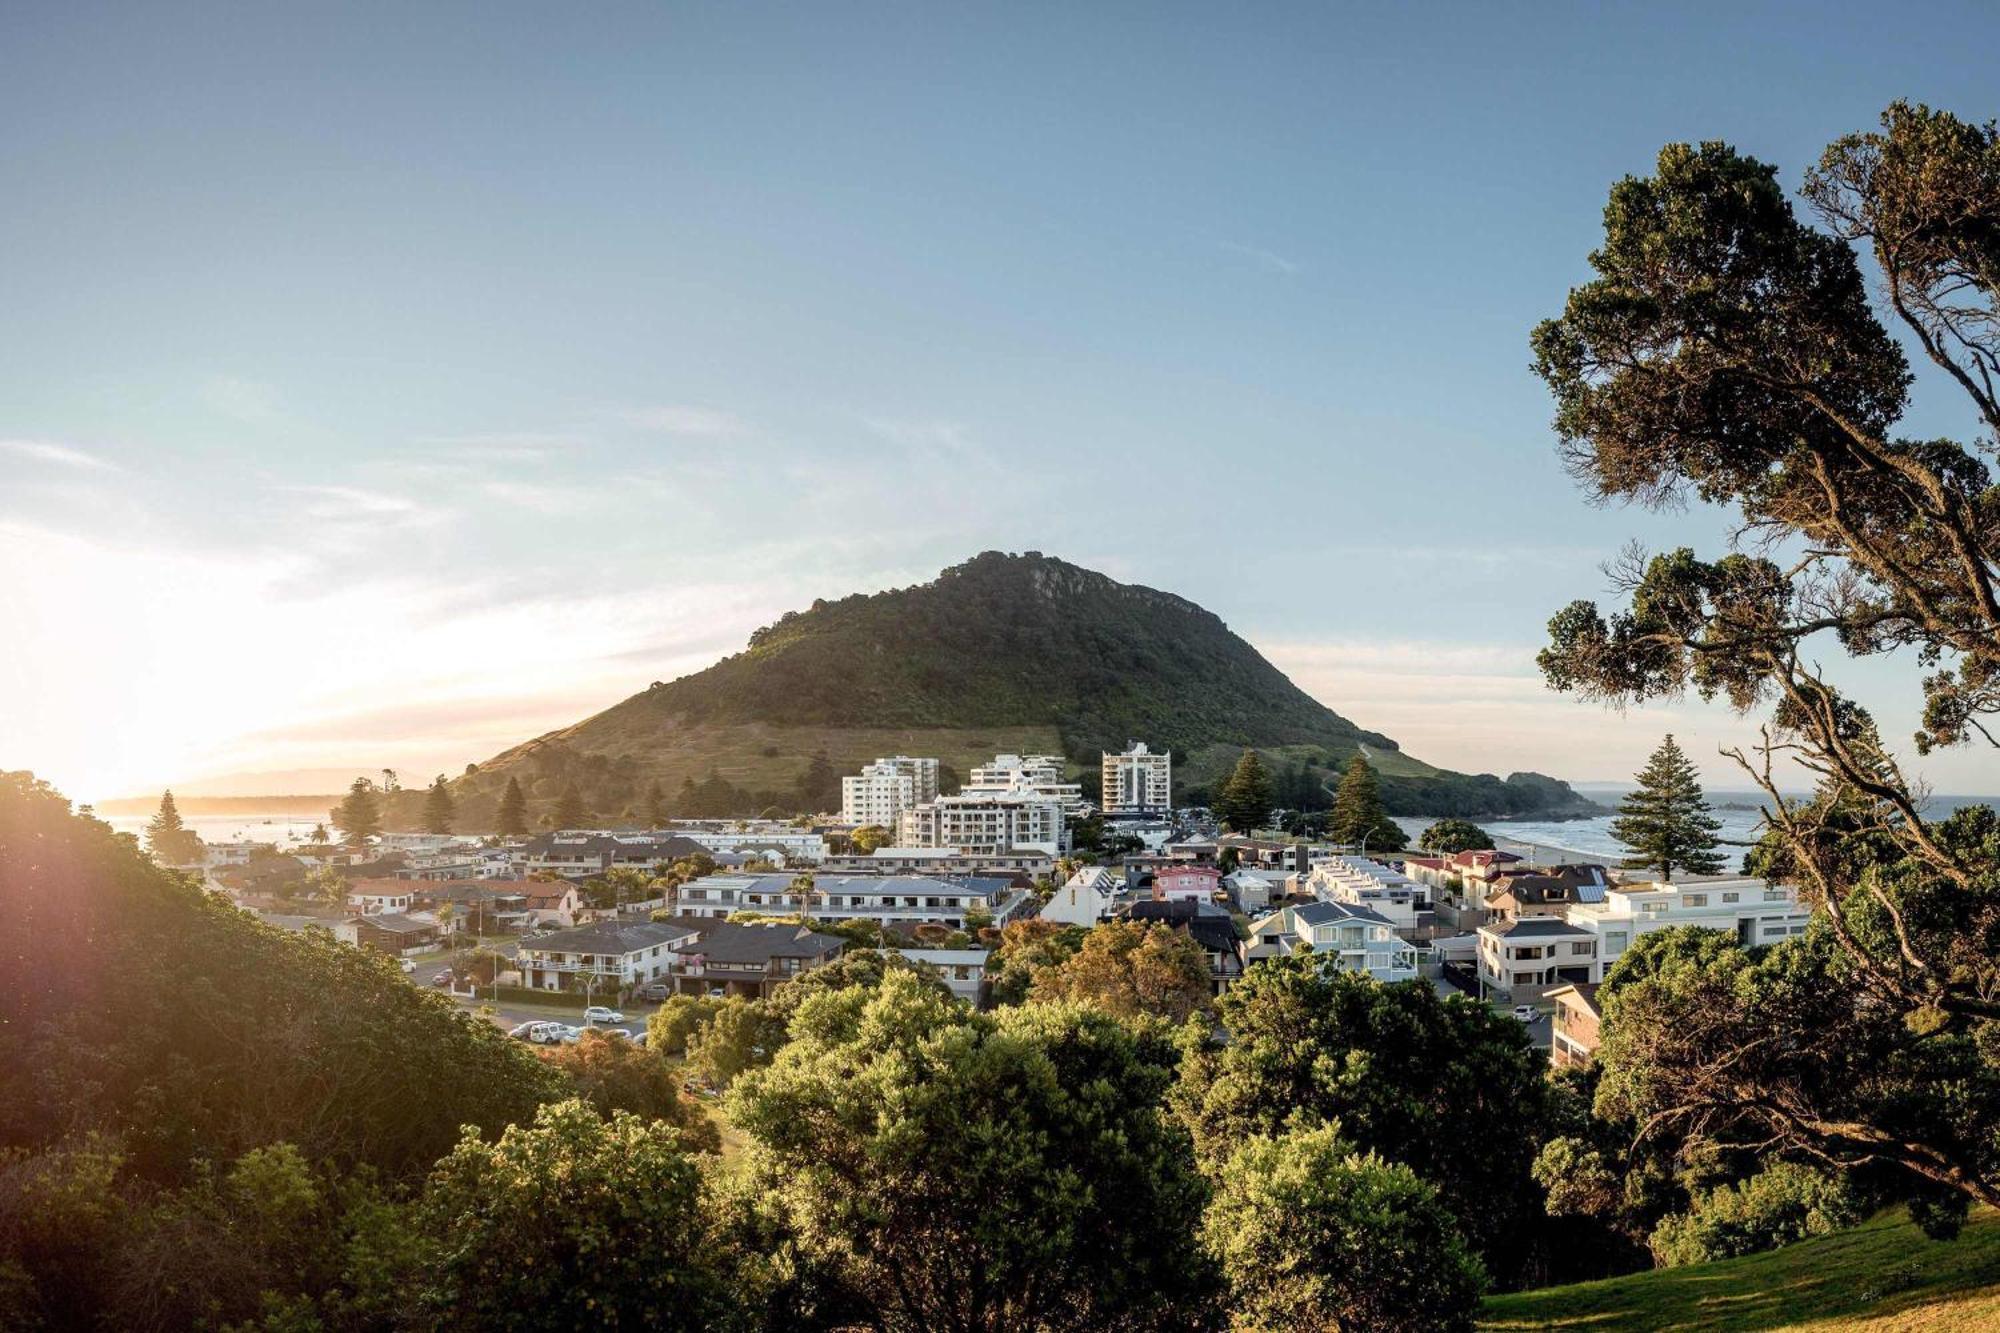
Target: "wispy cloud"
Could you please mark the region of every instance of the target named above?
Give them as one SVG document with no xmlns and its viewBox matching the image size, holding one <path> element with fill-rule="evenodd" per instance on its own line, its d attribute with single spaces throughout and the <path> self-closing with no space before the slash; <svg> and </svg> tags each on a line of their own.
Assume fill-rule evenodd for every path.
<svg viewBox="0 0 2000 1333">
<path fill-rule="evenodd" d="M 306 519 L 331 523 L 361 523 L 387 525 L 430 522 L 444 516 L 444 511 L 404 495 L 343 485 L 301 485 L 278 488 L 283 492 L 305 498 L 300 514 Z"/>
<path fill-rule="evenodd" d="M 1298 274 L 1304 268 L 1301 263 L 1269 250 L 1257 246 L 1229 241 L 1220 241 L 1219 248 L 1229 253 L 1252 261 L 1267 272 L 1288 275 Z"/>
<path fill-rule="evenodd" d="M 46 441 L 18 439 L 0 439 L 0 451 L 36 461 L 69 468 L 97 471 L 120 471 L 119 466 L 98 455 L 70 445 Z"/>
<path fill-rule="evenodd" d="M 748 433 L 747 423 L 740 417 L 727 411 L 696 405 L 656 405 L 618 413 L 618 419 L 626 425 L 637 429 L 672 435 L 702 438 L 730 438 Z"/>
</svg>

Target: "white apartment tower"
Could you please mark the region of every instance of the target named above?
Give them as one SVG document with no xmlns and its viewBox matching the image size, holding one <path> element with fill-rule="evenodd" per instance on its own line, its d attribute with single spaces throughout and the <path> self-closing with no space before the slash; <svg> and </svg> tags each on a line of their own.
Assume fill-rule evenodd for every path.
<svg viewBox="0 0 2000 1333">
<path fill-rule="evenodd" d="M 1145 742 L 1135 741 L 1122 753 L 1102 755 L 1101 781 L 1102 809 L 1108 815 L 1163 815 L 1171 810 L 1171 754 L 1151 752 Z"/>
<path fill-rule="evenodd" d="M 1065 761 L 1061 755 L 1025 755 L 998 753 L 991 762 L 973 768 L 969 780 L 961 787 L 961 794 L 994 794 L 1006 792 L 1025 792 L 1058 804 L 1065 818 L 1082 815 L 1085 804 L 1080 784 L 1065 780 Z"/>
<path fill-rule="evenodd" d="M 842 777 L 842 822 L 854 825 L 878 825 L 894 831 L 904 811 L 937 798 L 939 761 L 934 758 L 914 758 L 900 755 L 878 759 L 864 767 L 858 775 Z"/>
</svg>

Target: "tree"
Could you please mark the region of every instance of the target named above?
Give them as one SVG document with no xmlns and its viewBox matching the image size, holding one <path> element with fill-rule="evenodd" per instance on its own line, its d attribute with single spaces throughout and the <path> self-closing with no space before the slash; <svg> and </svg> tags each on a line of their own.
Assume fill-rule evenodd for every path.
<svg viewBox="0 0 2000 1333">
<path fill-rule="evenodd" d="M 1247 1138 L 1336 1123 L 1355 1148 L 1404 1165 L 1433 1185 L 1495 1277 L 1516 1279 L 1533 1256 L 1525 1233 L 1540 1213 L 1530 1173 L 1550 1111 L 1545 1056 L 1535 1050 L 1519 1023 L 1460 997 L 1442 999 L 1428 981 L 1381 984 L 1364 975 L 1321 969 L 1308 955 L 1266 960 L 1253 967 L 1216 1002 L 1228 1040 L 1204 1040 L 1188 1047 L 1171 1103 L 1191 1132 L 1202 1169 L 1214 1177 Z"/>
<path fill-rule="evenodd" d="M 525 836 L 529 830 L 526 799 L 517 777 L 509 776 L 497 809 L 496 822 L 496 832 L 503 837 L 516 837 Z"/>
<path fill-rule="evenodd" d="M 1176 1024 L 1193 1014 L 1209 1010 L 1214 1002 L 1207 953 L 1188 935 L 1165 925 L 1112 920 L 1085 933 L 1079 950 L 1058 965 L 1041 969 L 1033 978 L 1030 998 L 1038 1002 L 1066 1001 L 1088 1003 L 1124 1019 L 1154 1014 Z"/>
<path fill-rule="evenodd" d="M 426 793 L 423 814 L 424 831 L 435 834 L 450 834 L 453 830 L 455 803 L 444 775 L 439 774 Z"/>
<path fill-rule="evenodd" d="M 1925 1050 L 1957 1050 L 1980 1088 L 1996 1077 L 1993 1044 L 1964 1044 L 2000 1018 L 2000 952 L 1986 945 L 2000 929 L 2000 848 L 1950 833 L 1931 817 L 1866 713 L 1829 683 L 1815 660 L 1826 644 L 1857 657 L 1908 651 L 1923 667 L 1918 748 L 1997 742 L 1990 721 L 2000 710 L 2000 526 L 1994 519 L 1990 440 L 2000 427 L 2000 282 L 1990 241 L 2000 216 L 2000 130 L 1899 101 L 1883 114 L 1879 131 L 1839 139 L 1807 175 L 1804 196 L 1821 227 L 1798 219 L 1770 167 L 1717 142 L 1663 148 L 1654 174 L 1614 185 L 1592 278 L 1534 335 L 1535 369 L 1551 388 L 1564 461 L 1593 498 L 1669 505 L 1686 495 L 1735 508 L 1754 546 L 1705 560 L 1687 548 L 1651 557 L 1634 550 L 1616 571 L 1623 608 L 1575 602 L 1554 617 L 1540 666 L 1553 687 L 1620 705 L 1696 692 L 1746 711 L 1770 708 L 1761 743 L 1733 754 L 1765 792 L 1768 819 L 1840 954 L 1844 1005 L 1818 1011 L 1825 1030 L 1797 1056 L 1839 1066 L 1856 1030 L 1897 1044 L 1878 1017 L 1924 1034 Z M 1895 1098 L 1861 1101 L 1869 1120 L 1829 1112 L 1857 1091 L 1815 1074 L 1757 1106 L 1743 1083 L 1732 1113 L 1789 1143 L 1845 1161 L 1865 1152 L 1981 1202 L 2000 1203 L 2000 1178 L 1988 1153 L 1966 1155 L 1957 1128 L 1923 1119 L 1887 1125 Z M 1916 376 L 1878 311 L 1974 410 L 1983 439 L 1899 437 Z M 1861 869 L 1822 832 L 1825 818 L 1858 818 L 1895 844 L 1895 854 Z M 1794 802 L 1779 789 L 1789 759 L 1822 776 L 1844 799 Z M 1880 305 L 1872 304 L 1856 248 L 1865 247 L 1880 274 Z"/>
<path fill-rule="evenodd" d="M 864 855 L 873 854 L 876 849 L 893 842 L 893 834 L 882 825 L 867 825 L 855 829 L 848 837 L 855 853 Z"/>
<path fill-rule="evenodd" d="M 203 844 L 198 835 L 184 825 L 171 792 L 167 790 L 163 794 L 158 810 L 146 826 L 146 842 L 155 857 L 165 865 L 178 866 L 194 864 L 202 860 Z"/>
<path fill-rule="evenodd" d="M 1631 851 L 1623 866 L 1656 870 L 1662 880 L 1671 880 L 1676 869 L 1695 874 L 1715 874 L 1723 868 L 1724 861 L 1717 851 L 1720 822 L 1710 812 L 1694 767 L 1669 733 L 1637 776 L 1638 787 L 1619 804 L 1620 817 L 1611 824 L 1610 832 Z"/>
<path fill-rule="evenodd" d="M 649 784 L 646 795 L 646 816 L 649 829 L 658 829 L 664 826 L 670 819 L 664 790 L 659 782 L 655 780 Z"/>
<path fill-rule="evenodd" d="M 1214 813 L 1226 827 L 1236 832 L 1250 833 L 1271 815 L 1273 783 L 1256 750 L 1246 750 L 1240 757 L 1232 773 L 1217 794 L 1213 804 Z"/>
<path fill-rule="evenodd" d="M 648 1019 L 646 1040 L 648 1047 L 664 1056 L 677 1057 L 685 1056 L 694 1033 L 711 1019 L 722 1002 L 701 997 L 677 994 L 670 997 Z"/>
<path fill-rule="evenodd" d="M 1254 1136 L 1225 1165 L 1204 1221 L 1204 1237 L 1232 1283 L 1234 1324 L 1241 1329 L 1461 1330 L 1471 1333 L 1486 1279 L 1480 1261 L 1469 1252 L 1452 1213 L 1439 1202 L 1436 1191 L 1405 1166 L 1356 1152 L 1333 1124 L 1276 1137 Z"/>
<path fill-rule="evenodd" d="M 310 843 L 316 846 L 323 846 L 330 841 L 329 833 L 324 823 L 316 823 L 309 837 Z"/>
<path fill-rule="evenodd" d="M 861 1312 L 852 1321 L 890 1330 L 1039 1328 L 1053 1330 L 1203 1326 L 1211 1322 L 1218 1282 L 1196 1239 L 1203 1189 L 1187 1164 L 1186 1137 L 1159 1109 L 1172 1055 L 1162 1035 L 1140 1036 L 1100 1011 L 1073 1005 L 1033 1005 L 992 1015 L 972 1012 L 898 969 L 876 986 L 813 995 L 800 1006 L 776 1063 L 742 1077 L 728 1099 L 729 1116 L 751 1139 L 745 1167 L 772 1209 L 773 1241 Z"/>
<path fill-rule="evenodd" d="M 1419 837 L 1418 845 L 1421 850 L 1442 855 L 1452 855 L 1469 850 L 1492 850 L 1495 845 L 1491 835 L 1477 825 L 1463 819 L 1447 818 L 1432 823 Z"/>
<path fill-rule="evenodd" d="M 689 1071 L 716 1090 L 726 1089 L 745 1071 L 768 1063 L 786 1039 L 786 1018 L 766 1001 L 732 997 L 723 1001 L 710 1018 L 687 1037 L 687 1060 Z"/>
<path fill-rule="evenodd" d="M 1357 753 L 1347 767 L 1337 790 L 1328 823 L 1328 835 L 1334 842 L 1386 851 L 1399 850 L 1407 844 L 1407 837 L 1385 810 L 1376 774 L 1364 755 Z"/>
<path fill-rule="evenodd" d="M 726 1322 L 732 1314 L 727 1278 L 710 1231 L 710 1198 L 683 1134 L 669 1123 L 615 1111 L 607 1120 L 580 1100 L 542 1107 L 532 1125 L 514 1124 L 489 1144 L 471 1127 L 430 1178 L 418 1207 L 420 1230 L 432 1240 L 421 1302 L 437 1327 L 449 1329 L 528 1329 L 619 1326 L 701 1330 Z"/>
<path fill-rule="evenodd" d="M 710 1152 L 720 1151 L 720 1134 L 702 1107 L 686 1094 L 681 1079 L 658 1050 L 595 1030 L 586 1030 L 574 1045 L 561 1045 L 542 1051 L 540 1056 L 568 1076 L 580 1097 L 606 1118 L 623 1111 L 648 1120 L 665 1121 L 682 1131 L 687 1149 Z"/>
<path fill-rule="evenodd" d="M 331 821 L 350 845 L 358 845 L 381 832 L 382 822 L 375 784 L 365 777 L 357 777 L 350 786 L 348 793 L 331 812 Z"/>
<path fill-rule="evenodd" d="M 591 819 L 577 784 L 572 781 L 563 788 L 553 812 L 554 826 L 559 829 L 576 829 L 584 827 Z"/>
</svg>

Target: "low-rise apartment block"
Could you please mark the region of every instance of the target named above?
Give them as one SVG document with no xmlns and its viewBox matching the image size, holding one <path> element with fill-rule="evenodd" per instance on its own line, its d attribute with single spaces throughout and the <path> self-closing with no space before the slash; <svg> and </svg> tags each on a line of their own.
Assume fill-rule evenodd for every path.
<svg viewBox="0 0 2000 1333">
<path fill-rule="evenodd" d="M 678 890 L 678 915 L 687 918 L 725 918 L 736 912 L 807 915 L 826 922 L 864 920 L 903 930 L 930 923 L 963 930 L 969 916 L 982 915 L 1000 924 L 1033 899 L 1031 894 L 1014 888 L 1010 879 L 994 877 L 937 878 L 922 876 L 867 876 L 816 874 L 810 892 L 795 884 L 796 877 L 786 874 L 718 874 L 689 882 Z"/>
</svg>

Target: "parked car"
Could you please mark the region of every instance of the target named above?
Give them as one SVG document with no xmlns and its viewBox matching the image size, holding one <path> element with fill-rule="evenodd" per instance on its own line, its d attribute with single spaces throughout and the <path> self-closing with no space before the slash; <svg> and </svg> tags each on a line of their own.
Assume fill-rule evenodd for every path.
<svg viewBox="0 0 2000 1333">
<path fill-rule="evenodd" d="M 453 972 L 449 969 L 445 969 L 436 976 L 432 983 L 435 988 L 450 988 L 454 981 Z"/>
<path fill-rule="evenodd" d="M 413 960 L 406 958 L 398 959 L 399 970 L 405 974 L 413 974 L 416 969 Z"/>
<path fill-rule="evenodd" d="M 551 1026 L 554 1030 L 551 1040 L 559 1044 L 576 1044 L 580 1041 L 583 1029 L 572 1025 L 557 1024 Z"/>
<path fill-rule="evenodd" d="M 620 1028 L 598 1029 L 602 1035 L 608 1038 L 621 1038 L 629 1041 L 633 1039 L 631 1031 L 626 1028 Z"/>
<path fill-rule="evenodd" d="M 1532 1005 L 1514 1005 L 1511 1015 L 1517 1020 L 1525 1024 L 1531 1024 L 1537 1020 L 1539 1013 Z"/>
<path fill-rule="evenodd" d="M 725 998 L 727 993 L 725 988 L 720 986 L 710 987 L 708 994 L 708 998 L 713 999 L 721 999 Z"/>
<path fill-rule="evenodd" d="M 622 1012 L 603 1006 L 591 1006 L 585 1010 L 583 1016 L 587 1023 L 622 1023 L 625 1017 Z"/>
<path fill-rule="evenodd" d="M 663 1002 L 671 996 L 671 989 L 663 983 L 651 982 L 640 987 L 636 993 L 638 999 L 651 1002 Z"/>
<path fill-rule="evenodd" d="M 534 1031 L 537 1027 L 544 1026 L 540 1023 L 532 1020 L 520 1024 L 509 1030 L 509 1037 L 517 1039 L 532 1040 Z"/>
</svg>

